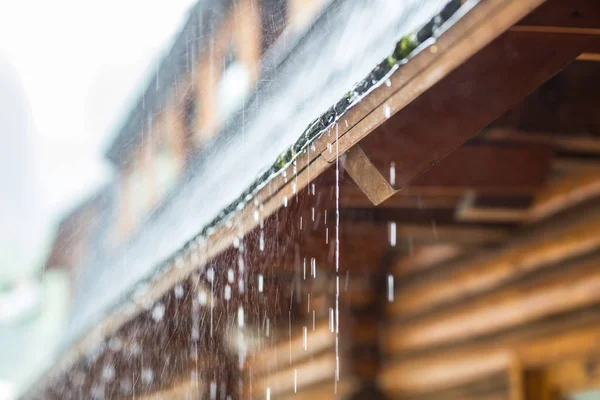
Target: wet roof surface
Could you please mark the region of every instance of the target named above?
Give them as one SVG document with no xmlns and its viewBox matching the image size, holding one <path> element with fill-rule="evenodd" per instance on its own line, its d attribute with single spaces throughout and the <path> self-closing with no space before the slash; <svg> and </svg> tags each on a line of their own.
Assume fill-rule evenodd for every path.
<svg viewBox="0 0 600 400">
<path fill-rule="evenodd" d="M 181 184 L 159 209 L 143 223 L 137 234 L 123 247 L 111 252 L 98 248 L 83 270 L 75 297 L 71 322 L 63 345 L 67 346 L 101 320 L 106 313 L 125 299 L 137 283 L 152 276 L 160 265 L 196 236 L 261 177 L 271 167 L 276 159 L 296 142 L 310 124 L 332 106 L 389 55 L 393 53 L 398 40 L 423 26 L 444 7 L 446 0 L 409 0 L 401 2 L 394 0 L 375 0 L 367 2 L 334 1 L 327 10 L 301 38 L 297 38 L 292 51 L 287 52 L 283 58 L 274 56 L 263 65 L 264 74 L 241 112 L 232 118 L 221 133 L 193 162 Z M 111 211 L 107 209 L 105 229 L 110 225 Z"/>
</svg>

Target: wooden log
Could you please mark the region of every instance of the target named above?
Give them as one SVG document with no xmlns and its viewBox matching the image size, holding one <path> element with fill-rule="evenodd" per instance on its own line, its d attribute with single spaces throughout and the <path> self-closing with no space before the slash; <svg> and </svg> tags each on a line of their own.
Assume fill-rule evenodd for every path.
<svg viewBox="0 0 600 400">
<path fill-rule="evenodd" d="M 549 320 L 543 324 L 530 326 L 508 334 L 444 350 L 437 350 L 425 354 L 390 361 L 384 368 L 379 382 L 387 391 L 407 395 L 433 392 L 474 381 L 494 373 L 507 372 L 517 359 L 523 369 L 541 367 L 553 363 L 589 353 L 597 349 L 600 338 L 600 312 L 573 315 L 559 320 Z M 388 348 L 392 349 L 394 337 L 400 334 L 399 329 L 395 328 L 388 334 Z"/>
<path fill-rule="evenodd" d="M 441 305 L 478 295 L 530 273 L 569 259 L 589 253 L 600 247 L 600 213 L 596 212 L 587 212 L 577 218 L 563 218 L 555 221 L 553 229 L 545 225 L 523 234 L 519 240 L 515 240 L 506 248 L 459 264 L 445 276 L 420 282 L 404 287 L 396 295 L 396 301 L 390 306 L 390 313 L 397 317 L 405 317 L 421 313 Z"/>
<path fill-rule="evenodd" d="M 600 261 L 596 256 L 579 265 L 568 265 L 560 272 L 526 284 L 511 287 L 497 293 L 482 297 L 441 313 L 436 313 L 407 325 L 397 333 L 392 342 L 393 349 L 400 352 L 416 351 L 435 346 L 447 345 L 451 343 L 468 341 L 486 335 L 494 334 L 548 317 L 599 303 L 600 299 L 600 270 L 597 266 Z M 402 302 L 396 299 L 395 303 Z"/>
</svg>

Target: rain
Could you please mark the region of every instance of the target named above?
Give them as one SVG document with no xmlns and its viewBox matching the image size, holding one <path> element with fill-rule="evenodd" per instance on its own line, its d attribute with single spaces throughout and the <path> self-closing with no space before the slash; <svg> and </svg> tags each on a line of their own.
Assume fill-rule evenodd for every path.
<svg viewBox="0 0 600 400">
<path fill-rule="evenodd" d="M 538 394 L 581 400 L 597 399 L 600 280 L 598 269 L 600 210 L 600 125 L 595 110 L 600 97 L 597 4 L 581 2 L 571 7 L 555 1 L 398 0 L 178 0 L 170 5 L 77 5 L 67 36 L 57 26 L 53 53 L 42 62 L 23 56 L 31 42 L 0 44 L 0 105 L 11 117 L 0 115 L 1 179 L 8 194 L 2 201 L 0 239 L 0 399 L 421 399 L 535 399 Z M 85 105 L 67 112 L 54 108 L 61 100 L 58 80 L 72 79 L 62 96 Z M 135 44 L 139 65 L 130 60 L 132 72 L 104 62 L 126 56 Z M 72 72 L 50 76 L 37 71 L 52 60 Z M 79 50 L 65 46 L 80 31 Z M 104 17 L 101 35 L 93 14 Z"/>
</svg>

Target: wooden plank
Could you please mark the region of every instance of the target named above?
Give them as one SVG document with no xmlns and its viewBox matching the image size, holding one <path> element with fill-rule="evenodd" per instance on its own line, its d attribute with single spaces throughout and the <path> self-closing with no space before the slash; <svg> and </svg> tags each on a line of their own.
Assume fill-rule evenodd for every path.
<svg viewBox="0 0 600 400">
<path fill-rule="evenodd" d="M 516 32 L 543 33 L 549 34 L 582 35 L 588 35 L 595 36 L 600 35 L 600 28 L 569 27 L 555 26 L 543 26 L 521 25 L 517 25 L 510 29 L 511 31 Z"/>
<path fill-rule="evenodd" d="M 441 243 L 443 244 L 434 244 L 417 246 L 406 254 L 399 257 L 393 264 L 391 268 L 394 277 L 398 278 L 414 274 L 420 272 L 444 262 L 454 259 L 464 253 L 464 249 L 458 245 Z"/>
<path fill-rule="evenodd" d="M 357 385 L 351 380 L 345 379 L 337 383 L 337 387 L 333 382 L 326 382 L 326 383 L 306 388 L 302 388 L 295 393 L 285 394 L 276 398 L 286 400 L 320 400 L 341 399 L 345 399 L 349 398 L 351 394 L 355 392 Z"/>
<path fill-rule="evenodd" d="M 548 378 L 548 374 L 542 369 L 525 370 L 523 378 L 524 380 L 524 393 L 526 400 L 559 400 L 561 397 L 554 391 Z"/>
<path fill-rule="evenodd" d="M 596 171 L 590 171 L 592 172 L 573 175 L 567 175 L 556 180 L 537 195 L 528 218 L 529 222 L 536 222 L 576 205 L 598 197 L 600 197 L 600 172 Z"/>
<path fill-rule="evenodd" d="M 363 151 L 359 145 L 354 145 L 347 153 L 344 158 L 343 163 L 344 168 L 353 180 L 374 205 L 378 205 L 390 197 L 394 194 L 394 190 L 387 181 L 375 167 Z"/>
<path fill-rule="evenodd" d="M 285 369 L 280 370 L 264 377 L 253 381 L 252 390 L 258 398 L 264 397 L 261 394 L 269 392 L 271 396 L 277 396 L 299 390 L 328 381 L 334 382 L 336 367 L 336 356 L 334 352 L 330 352 L 314 358 L 307 362 L 299 364 L 295 364 Z"/>
<path fill-rule="evenodd" d="M 507 373 L 515 356 L 509 351 L 502 349 L 491 349 L 486 355 L 462 353 L 456 356 L 437 357 L 428 359 L 392 363 L 383 370 L 380 376 L 379 383 L 386 392 L 395 393 L 407 396 L 423 393 L 429 393 L 468 383 L 494 374 Z"/>
<path fill-rule="evenodd" d="M 410 400 L 457 400 L 501 398 L 505 400 L 509 400 L 509 377 L 507 373 L 502 372 L 481 378 L 463 385 L 458 385 L 449 389 L 437 391 L 436 392 L 417 395 L 400 396 L 401 399 Z"/>
<path fill-rule="evenodd" d="M 599 314 L 595 313 L 556 321 L 550 320 L 544 324 L 533 326 L 508 334 L 445 350 L 437 350 L 424 355 L 390 361 L 383 370 L 380 380 L 381 385 L 389 391 L 410 394 L 428 393 L 448 388 L 458 384 L 471 382 L 494 373 L 509 371 L 516 361 L 525 369 L 539 368 L 555 362 L 586 354 L 597 348 L 600 339 Z M 388 333 L 388 343 L 401 333 L 395 329 Z"/>
<path fill-rule="evenodd" d="M 518 23 L 518 25 L 557 27 L 600 28 L 600 9 L 596 0 L 571 0 L 567 1 L 561 0 L 549 0 L 543 4 Z"/>
<path fill-rule="evenodd" d="M 411 182 L 409 188 L 411 193 L 418 193 L 424 195 L 444 195 L 462 193 L 472 190 L 482 194 L 525 195 L 530 194 L 542 186 L 549 171 L 549 165 L 552 154 L 551 149 L 544 145 L 514 146 L 497 146 L 486 144 L 462 146 Z M 390 142 L 378 148 L 371 148 L 368 155 L 371 161 L 378 169 L 382 173 L 390 170 L 390 165 L 399 165 L 403 161 L 396 159 L 395 151 L 389 151 L 399 147 L 399 143 L 392 143 L 402 141 L 402 135 L 396 135 L 389 138 Z"/>
<path fill-rule="evenodd" d="M 584 391 L 600 387 L 600 349 L 597 349 L 590 354 L 575 358 L 555 363 L 546 368 L 546 372 L 548 383 L 556 392 L 565 393 Z"/>
<path fill-rule="evenodd" d="M 589 61 L 596 62 L 600 61 L 600 54 L 598 53 L 581 53 L 577 58 L 578 61 Z"/>
<path fill-rule="evenodd" d="M 405 317 L 423 312 L 441 305 L 478 295 L 533 272 L 578 256 L 584 255 L 600 248 L 600 214 L 597 209 L 595 213 L 590 212 L 576 220 L 566 217 L 555 221 L 553 229 L 545 225 L 522 234 L 524 239 L 514 241 L 507 247 L 462 263 L 442 277 L 428 280 L 404 287 L 396 296 L 397 300 L 390 307 L 390 312 L 397 317 Z"/>
<path fill-rule="evenodd" d="M 415 351 L 429 347 L 446 345 L 455 342 L 467 341 L 485 335 L 489 335 L 543 318 L 599 303 L 600 299 L 600 271 L 597 267 L 599 259 L 595 258 L 587 261 L 582 265 L 566 267 L 560 274 L 554 274 L 529 284 L 511 287 L 503 291 L 480 298 L 446 312 L 433 314 L 405 327 L 394 340 L 393 347 L 399 351 Z M 403 301 L 399 298 L 394 304 Z"/>
<path fill-rule="evenodd" d="M 335 334 L 330 331 L 328 321 L 322 322 L 313 330 L 311 321 L 307 330 L 307 349 L 304 348 L 304 339 L 303 332 L 299 331 L 297 335 L 290 339 L 266 348 L 258 348 L 256 353 L 253 357 L 252 364 L 252 372 L 255 377 L 259 376 L 263 372 L 267 373 L 272 371 L 276 371 L 283 367 L 290 365 L 290 363 L 297 363 L 305 360 L 328 349 L 332 349 L 335 344 Z"/>
<path fill-rule="evenodd" d="M 361 148 L 381 171 L 388 171 L 392 160 L 396 166 L 395 188 L 399 189 L 409 184 L 417 176 L 434 166 L 464 142 L 484 128 L 562 68 L 579 54 L 579 49 L 585 40 L 579 37 L 563 37 L 510 32 L 503 35 L 476 55 L 471 60 L 451 73 L 438 83 L 439 92 L 427 92 L 385 122 L 372 134 L 361 141 Z M 382 153 L 381 149 L 395 149 L 387 156 L 394 158 L 378 162 L 375 154 Z M 492 98 L 488 93 L 495 93 Z"/>
<path fill-rule="evenodd" d="M 481 133 L 481 138 L 488 142 L 503 143 L 512 143 L 545 145 L 549 146 L 558 151 L 600 155 L 600 139 L 587 135 L 563 135 L 555 133 L 535 132 L 529 132 L 521 131 L 511 128 L 491 128 Z"/>
</svg>

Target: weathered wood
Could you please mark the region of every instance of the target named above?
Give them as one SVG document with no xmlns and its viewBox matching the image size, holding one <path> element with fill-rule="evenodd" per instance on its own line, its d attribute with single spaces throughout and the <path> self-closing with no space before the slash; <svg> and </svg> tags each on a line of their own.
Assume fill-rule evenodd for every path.
<svg viewBox="0 0 600 400">
<path fill-rule="evenodd" d="M 550 216 L 566 209 L 594 198 L 600 197 L 600 171 L 590 171 L 592 172 L 573 175 L 567 175 L 556 180 L 541 191 L 536 197 L 528 218 L 529 222 L 539 221 Z"/>
<path fill-rule="evenodd" d="M 292 338 L 286 339 L 276 345 L 265 348 L 259 348 L 253 358 L 252 363 L 253 367 L 252 372 L 255 377 L 263 373 L 272 373 L 292 363 L 299 363 L 320 353 L 328 349 L 333 349 L 335 342 L 335 334 L 330 331 L 328 321 L 320 322 L 313 332 L 312 325 L 312 321 L 307 321 L 307 349 L 304 348 L 304 338 L 302 330 L 300 328 Z"/>
<path fill-rule="evenodd" d="M 548 385 L 553 389 L 555 393 L 564 393 L 584 391 L 600 387 L 600 352 L 598 348 L 588 354 L 572 359 L 561 361 L 548 366 L 545 372 Z"/>
<path fill-rule="evenodd" d="M 406 326 L 394 339 L 393 348 L 400 351 L 415 351 L 429 347 L 447 345 L 451 343 L 465 341 L 486 335 L 490 335 L 547 317 L 600 303 L 600 271 L 597 267 L 599 259 L 594 257 L 582 265 L 565 267 L 566 271 L 562 271 L 527 284 L 508 288 L 503 291 L 476 299 L 447 311 L 430 315 Z M 402 299 L 398 299 L 395 304 L 401 303 Z"/>
<path fill-rule="evenodd" d="M 501 373 L 487 376 L 472 382 L 436 392 L 416 395 L 399 396 L 404 400 L 456 400 L 483 399 L 495 398 L 509 400 L 509 390 L 511 385 L 509 381 L 509 377 L 507 373 Z"/>
<path fill-rule="evenodd" d="M 408 188 L 410 193 L 417 193 L 423 195 L 445 195 L 463 193 L 470 190 L 485 194 L 520 195 L 531 194 L 541 187 L 544 182 L 549 169 L 549 164 L 552 153 L 550 148 L 544 145 L 514 146 L 498 146 L 481 144 L 462 146 L 411 182 Z M 399 164 L 403 161 L 395 158 L 395 151 L 389 151 L 390 148 L 399 148 L 391 142 L 386 145 L 370 151 L 369 158 L 381 173 L 390 172 L 390 163 Z M 402 135 L 395 135 L 390 140 L 402 141 Z"/>
<path fill-rule="evenodd" d="M 549 320 L 542 324 L 527 327 L 504 335 L 468 344 L 447 350 L 437 350 L 421 356 L 416 356 L 391 362 L 384 368 L 380 381 L 384 388 L 390 391 L 408 394 L 429 393 L 476 380 L 494 373 L 508 372 L 516 359 L 523 368 L 536 368 L 580 355 L 585 355 L 597 348 L 600 337 L 599 321 L 600 315 L 597 311 L 592 313 L 577 314 L 558 320 Z M 394 338 L 401 333 L 395 330 L 388 335 L 388 347 L 392 348 Z"/>
<path fill-rule="evenodd" d="M 493 128 L 483 132 L 481 136 L 483 140 L 494 143 L 519 144 L 523 145 L 528 144 L 546 145 L 558 151 L 588 154 L 600 154 L 600 139 L 587 135 L 564 135 L 551 133 L 519 131 L 511 128 Z"/>
<path fill-rule="evenodd" d="M 359 145 L 356 145 L 348 151 L 344 159 L 343 166 L 353 180 L 374 205 L 378 205 L 390 197 L 394 194 L 394 190 L 378 170 L 374 167 L 372 163 L 362 150 Z"/>
<path fill-rule="evenodd" d="M 600 9 L 597 2 L 593 0 L 571 0 L 567 1 L 559 0 L 549 0 L 543 4 L 518 23 L 518 25 L 545 26 L 554 27 L 569 27 L 598 28 L 600 25 Z"/>
<path fill-rule="evenodd" d="M 336 357 L 335 352 L 329 352 L 313 358 L 309 361 L 304 363 L 294 364 L 285 369 L 280 370 L 262 378 L 255 380 L 252 385 L 252 392 L 260 394 L 255 396 L 261 399 L 261 394 L 265 394 L 268 389 L 271 396 L 277 396 L 297 390 L 302 390 L 307 387 L 329 381 L 333 384 L 336 370 Z"/>
<path fill-rule="evenodd" d="M 522 34 L 515 32 L 508 32 L 482 50 L 468 62 L 451 73 L 436 86 L 440 91 L 425 93 L 384 123 L 372 134 L 361 141 L 361 146 L 365 153 L 381 171 L 388 171 L 392 160 L 396 166 L 395 188 L 400 189 L 444 158 L 466 140 L 472 137 L 558 71 L 577 56 L 585 40 L 578 37 L 559 38 L 551 35 Z M 388 153 L 393 159 L 378 161 L 372 154 L 380 153 L 382 148 L 394 148 L 393 152 Z M 488 93 L 495 93 L 492 98 Z"/>
<path fill-rule="evenodd" d="M 397 300 L 389 309 L 393 315 L 403 317 L 420 313 L 441 305 L 478 295 L 530 273 L 569 259 L 589 253 L 600 247 L 600 214 L 597 212 L 589 213 L 577 220 L 563 218 L 555 222 L 553 229 L 543 226 L 529 231 L 524 239 L 514 241 L 507 248 L 461 263 L 448 274 L 436 279 L 417 282 L 413 285 L 404 287 L 396 296 Z"/>
<path fill-rule="evenodd" d="M 401 277 L 418 273 L 441 263 L 446 262 L 463 254 L 464 250 L 462 247 L 451 244 L 431 244 L 427 245 L 418 246 L 412 249 L 409 248 L 408 253 L 399 257 L 392 265 L 391 270 L 395 277 Z"/>
</svg>

